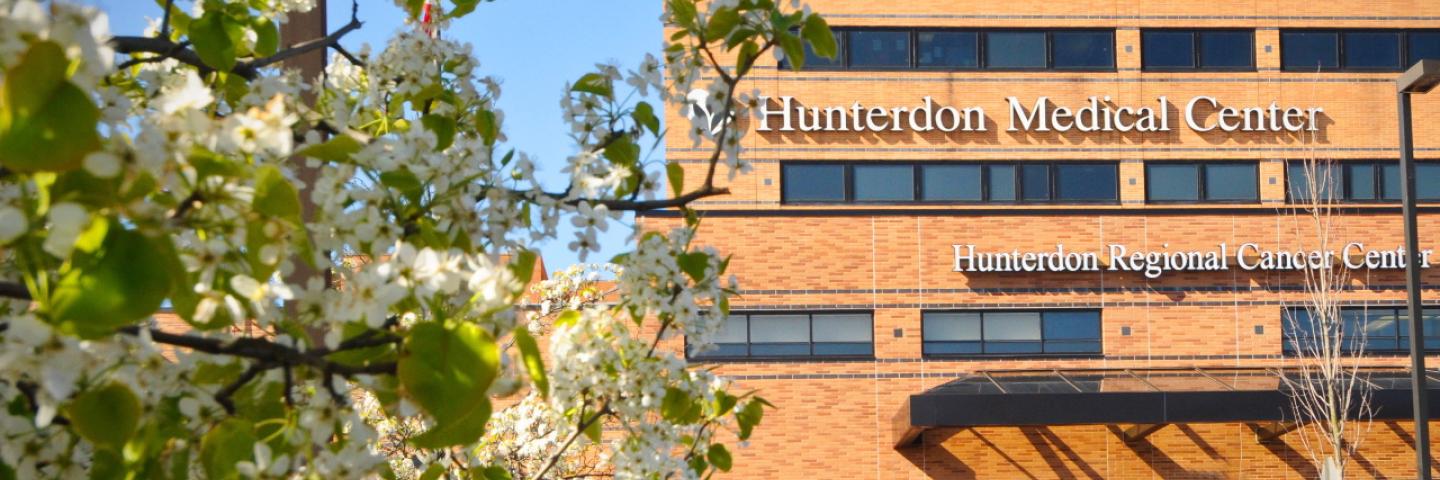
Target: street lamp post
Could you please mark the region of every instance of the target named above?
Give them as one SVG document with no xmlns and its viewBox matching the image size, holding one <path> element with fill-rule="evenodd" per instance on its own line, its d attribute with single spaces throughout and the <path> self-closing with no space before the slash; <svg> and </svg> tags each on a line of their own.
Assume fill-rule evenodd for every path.
<svg viewBox="0 0 1440 480">
<path fill-rule="evenodd" d="M 1423 326 L 1417 218 L 1415 171 L 1411 122 L 1411 94 L 1425 94 L 1440 84 L 1440 60 L 1425 59 L 1418 62 L 1401 75 L 1397 82 L 1399 123 L 1400 171 L 1402 187 L 1402 209 L 1404 218 L 1406 261 L 1407 312 L 1410 320 L 1410 352 L 1412 363 L 1412 384 L 1415 430 L 1415 444 L 1418 480 L 1431 480 L 1428 423 L 1428 387 L 1425 370 Z"/>
</svg>

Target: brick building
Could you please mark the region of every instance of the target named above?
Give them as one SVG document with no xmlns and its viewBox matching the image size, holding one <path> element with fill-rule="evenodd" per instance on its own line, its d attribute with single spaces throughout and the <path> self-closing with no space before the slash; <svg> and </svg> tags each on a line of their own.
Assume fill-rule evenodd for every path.
<svg viewBox="0 0 1440 480">
<path fill-rule="evenodd" d="M 723 183 L 732 193 L 702 201 L 701 241 L 735 256 L 730 268 L 743 286 L 718 349 L 690 355 L 777 404 L 747 448 L 736 451 L 737 478 L 1315 478 L 1316 470 L 1288 420 L 1279 378 L 1296 362 L 1293 345 L 1306 343 L 1302 269 L 1319 243 L 1309 222 L 1295 213 L 1316 177 L 1303 160 L 1331 164 L 1338 222 L 1316 262 L 1333 262 L 1352 276 L 1342 296 L 1343 314 L 1368 330 L 1366 359 L 1381 407 L 1348 471 L 1355 477 L 1414 477 L 1408 392 L 1402 369 L 1407 363 L 1398 179 L 1395 77 L 1416 58 L 1440 56 L 1440 3 L 1431 1 L 1111 0 L 1056 2 L 811 0 L 840 36 L 840 59 L 811 58 L 800 72 L 761 61 L 742 88 L 767 96 L 762 119 L 740 121 L 753 171 Z M 1434 249 L 1440 222 L 1440 95 L 1414 100 L 1422 246 Z M 667 154 L 686 168 L 686 185 L 699 185 L 709 150 L 693 147 L 684 131 L 693 112 L 671 111 Z M 665 228 L 681 221 L 671 211 L 641 216 L 646 228 Z M 1425 325 L 1440 348 L 1440 315 Z M 1440 283 L 1440 267 L 1424 272 L 1426 284 Z M 1440 288 L 1426 288 L 1426 297 L 1440 301 Z"/>
</svg>

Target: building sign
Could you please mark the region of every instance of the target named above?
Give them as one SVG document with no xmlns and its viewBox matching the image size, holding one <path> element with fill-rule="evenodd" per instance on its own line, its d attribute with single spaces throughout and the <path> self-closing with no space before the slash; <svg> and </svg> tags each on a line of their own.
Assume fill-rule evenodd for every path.
<svg viewBox="0 0 1440 480">
<path fill-rule="evenodd" d="M 954 272 L 1079 272 L 1112 271 L 1139 272 L 1152 279 L 1169 272 L 1198 271 L 1223 271 L 1235 268 L 1250 271 L 1275 271 L 1335 268 L 1383 270 L 1404 269 L 1406 261 L 1405 249 L 1371 249 L 1358 242 L 1347 243 L 1340 251 L 1268 249 L 1256 243 L 1244 243 L 1233 249 L 1224 242 L 1209 250 L 1163 251 L 1132 251 L 1124 245 L 1110 244 L 1103 253 L 1068 251 L 1063 244 L 1057 244 L 1053 251 L 1019 251 L 981 252 L 972 244 L 954 244 Z M 1421 268 L 1430 268 L 1432 249 L 1420 251 Z"/>
<path fill-rule="evenodd" d="M 782 96 L 772 103 L 770 97 L 759 96 L 757 131 L 804 132 L 927 132 L 931 131 L 954 132 L 988 131 L 987 118 L 982 106 L 959 107 L 936 104 L 931 96 L 925 96 L 917 105 L 892 107 L 866 106 L 857 101 L 849 105 L 810 107 L 801 105 L 789 96 Z M 1015 97 L 1008 97 L 1008 131 L 1063 132 L 1074 130 L 1085 132 L 1168 132 L 1173 128 L 1168 113 L 1172 106 L 1166 96 L 1159 96 L 1153 105 L 1119 106 L 1114 104 L 1110 96 L 1092 96 L 1081 106 L 1057 106 L 1047 96 L 1041 96 L 1028 105 Z M 1197 96 L 1186 101 L 1180 116 L 1186 127 L 1197 132 L 1221 131 L 1226 132 L 1285 132 L 1318 131 L 1320 107 L 1281 106 L 1276 100 L 1265 106 L 1232 107 L 1224 105 L 1217 97 Z"/>
</svg>

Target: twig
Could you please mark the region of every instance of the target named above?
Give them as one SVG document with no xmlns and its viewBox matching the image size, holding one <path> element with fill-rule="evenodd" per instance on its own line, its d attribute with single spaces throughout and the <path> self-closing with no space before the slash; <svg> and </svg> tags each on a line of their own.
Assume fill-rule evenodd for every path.
<svg viewBox="0 0 1440 480">
<path fill-rule="evenodd" d="M 261 362 L 257 362 L 248 367 L 237 379 L 214 394 L 215 400 L 225 409 L 228 414 L 235 414 L 235 406 L 231 397 L 241 388 L 252 380 L 259 374 L 267 369 L 265 364 Z"/>
<path fill-rule="evenodd" d="M 173 8 L 173 0 L 166 0 L 161 26 L 161 29 L 157 37 L 169 39 L 170 28 L 171 12 Z"/>
<path fill-rule="evenodd" d="M 16 282 L 0 281 L 0 297 L 6 297 L 21 300 L 32 300 L 32 296 L 26 286 L 20 283 Z"/>
</svg>

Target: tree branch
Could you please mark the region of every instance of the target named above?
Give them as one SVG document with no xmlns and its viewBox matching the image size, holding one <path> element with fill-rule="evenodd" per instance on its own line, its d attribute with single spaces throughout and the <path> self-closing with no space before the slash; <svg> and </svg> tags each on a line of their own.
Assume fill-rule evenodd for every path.
<svg viewBox="0 0 1440 480">
<path fill-rule="evenodd" d="M 149 53 L 159 55 L 153 58 L 171 58 L 199 69 L 202 74 L 213 72 L 213 68 L 205 64 L 198 54 L 192 49 L 185 47 L 188 42 L 176 43 L 167 38 L 136 36 L 115 36 L 110 41 L 116 52 L 124 54 Z M 347 34 L 360 28 L 363 24 L 355 17 L 353 9 L 350 22 L 325 37 L 296 44 L 267 57 L 236 63 L 229 72 L 250 80 L 255 79 L 262 68 L 317 49 L 337 46 L 339 41 Z M 134 60 L 121 64 L 126 66 L 141 62 Z M 149 59 L 143 61 L 155 61 Z"/>
<path fill-rule="evenodd" d="M 12 299 L 25 300 L 32 300 L 31 294 L 26 286 L 18 282 L 0 281 L 0 297 L 7 297 Z"/>
</svg>

